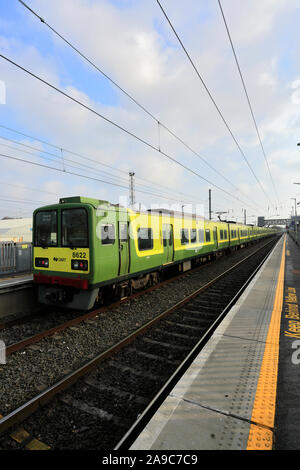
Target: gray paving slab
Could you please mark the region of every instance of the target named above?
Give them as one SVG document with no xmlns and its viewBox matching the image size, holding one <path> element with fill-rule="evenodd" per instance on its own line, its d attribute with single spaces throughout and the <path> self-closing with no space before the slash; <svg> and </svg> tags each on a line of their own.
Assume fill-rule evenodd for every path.
<svg viewBox="0 0 300 470">
<path fill-rule="evenodd" d="M 235 449 L 246 448 L 253 406 L 268 329 L 273 308 L 278 274 L 280 266 L 283 237 L 273 250 L 267 261 L 213 335 L 204 348 L 175 387 L 131 448 L 132 450 L 145 449 Z"/>
</svg>

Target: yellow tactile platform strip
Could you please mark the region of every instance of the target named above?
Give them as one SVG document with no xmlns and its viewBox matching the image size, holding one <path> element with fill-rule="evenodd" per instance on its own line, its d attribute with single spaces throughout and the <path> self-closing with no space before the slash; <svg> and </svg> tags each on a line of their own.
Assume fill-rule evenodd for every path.
<svg viewBox="0 0 300 470">
<path fill-rule="evenodd" d="M 273 433 L 275 413 L 278 367 L 279 351 L 279 340 L 282 308 L 283 304 L 284 276 L 285 262 L 285 250 L 286 240 L 284 240 L 282 251 L 281 262 L 277 283 L 274 304 L 265 347 L 255 398 L 251 418 L 251 422 L 257 424 L 251 424 L 249 434 L 247 446 L 247 450 L 272 450 Z"/>
<path fill-rule="evenodd" d="M 10 437 L 18 443 L 24 446 L 25 449 L 30 450 L 48 450 L 51 448 L 50 447 L 38 440 L 34 438 L 32 438 L 30 434 L 25 430 L 21 428 L 20 428 L 10 434 Z M 1 416 L 0 414 L 0 419 L 3 418 L 2 414 Z"/>
</svg>

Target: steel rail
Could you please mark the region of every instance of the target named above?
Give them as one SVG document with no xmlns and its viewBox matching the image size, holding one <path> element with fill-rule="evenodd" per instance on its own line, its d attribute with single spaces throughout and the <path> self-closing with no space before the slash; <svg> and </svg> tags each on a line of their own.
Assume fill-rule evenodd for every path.
<svg viewBox="0 0 300 470">
<path fill-rule="evenodd" d="M 199 271 L 205 267 L 212 264 L 214 260 L 212 261 L 206 262 L 188 271 L 172 277 L 152 286 L 142 290 L 122 299 L 84 314 L 53 327 L 40 333 L 38 333 L 22 340 L 7 346 L 6 351 L 6 356 L 23 349 L 27 346 L 34 344 L 47 337 L 55 334 L 66 329 L 67 328 L 78 324 L 85 320 L 93 318 L 102 313 L 108 312 L 108 311 L 118 307 L 123 304 L 131 301 L 137 298 L 162 287 L 184 277 L 188 276 L 191 273 Z M 6 322 L 0 323 L 0 330 L 18 324 L 18 319 L 13 319 Z M 26 320 L 30 318 L 34 318 L 35 314 L 26 316 Z"/>
<path fill-rule="evenodd" d="M 184 299 L 178 302 L 173 306 L 160 314 L 129 335 L 118 343 L 89 361 L 85 364 L 75 371 L 70 373 L 55 384 L 46 389 L 39 394 L 5 416 L 0 421 L 0 434 L 14 425 L 21 422 L 29 416 L 40 407 L 46 404 L 55 396 L 59 393 L 65 390 L 75 383 L 78 379 L 97 367 L 100 363 L 120 350 L 155 324 L 159 322 L 169 314 L 176 310 L 207 289 L 216 282 L 237 268 L 268 245 L 275 241 L 272 239 L 261 247 L 236 264 L 214 279 L 195 291 Z M 213 324 L 214 328 L 220 322 L 227 307 Z M 200 341 L 201 345 L 208 335 L 206 332 L 204 336 Z M 146 410 L 148 416 L 150 404 L 141 417 L 145 415 Z M 195 349 L 188 355 L 189 359 L 194 353 Z M 151 410 L 156 401 L 151 401 Z M 232 305 L 238 294 L 237 294 L 229 305 Z M 208 331 L 213 331 L 211 326 Z M 170 379 L 166 384 L 170 384 Z M 162 390 L 166 389 L 165 385 Z M 181 366 L 178 368 L 181 370 Z"/>
<path fill-rule="evenodd" d="M 276 247 L 280 241 L 281 237 L 280 238 L 272 250 L 266 254 L 262 261 L 258 265 L 244 284 L 205 333 L 183 361 L 141 414 L 136 421 L 114 448 L 113 450 L 128 449 L 134 442 L 151 419 L 160 406 L 165 400 L 171 391 L 195 359 L 211 337 L 218 326 L 256 275 Z"/>
<path fill-rule="evenodd" d="M 162 287 L 184 277 L 188 276 L 190 274 L 201 270 L 207 266 L 211 265 L 215 260 L 210 260 L 185 272 L 162 281 L 152 286 L 142 290 L 120 300 L 114 302 L 109 305 L 105 306 L 99 308 L 53 327 L 40 333 L 38 333 L 15 343 L 8 345 L 6 349 L 6 356 L 23 349 L 27 346 L 35 344 L 45 338 L 64 330 L 69 327 L 74 326 L 88 319 L 93 318 L 100 314 L 108 311 L 121 305 Z M 13 319 L 6 322 L 0 323 L 0 330 L 18 324 L 19 319 Z M 34 313 L 20 319 L 23 325 L 22 319 L 24 319 L 27 323 L 27 319 L 34 318 Z M 210 255 L 206 255 L 202 258 L 206 258 Z M 269 243 L 269 241 L 261 247 L 262 247 Z"/>
</svg>

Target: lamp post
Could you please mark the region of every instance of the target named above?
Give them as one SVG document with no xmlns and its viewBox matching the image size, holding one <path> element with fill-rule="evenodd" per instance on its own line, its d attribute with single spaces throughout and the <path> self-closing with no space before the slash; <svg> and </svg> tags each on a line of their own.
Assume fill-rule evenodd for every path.
<svg viewBox="0 0 300 470">
<path fill-rule="evenodd" d="M 297 240 L 297 205 L 296 198 L 289 198 L 292 199 L 295 201 L 295 234 Z"/>
</svg>

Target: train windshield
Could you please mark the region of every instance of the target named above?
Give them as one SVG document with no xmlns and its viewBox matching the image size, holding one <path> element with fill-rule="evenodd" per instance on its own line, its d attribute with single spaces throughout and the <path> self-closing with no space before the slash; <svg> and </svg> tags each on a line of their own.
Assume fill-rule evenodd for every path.
<svg viewBox="0 0 300 470">
<path fill-rule="evenodd" d="M 36 213 L 35 220 L 35 246 L 57 246 L 57 211 L 53 210 L 48 211 L 40 211 Z"/>
<path fill-rule="evenodd" d="M 89 247 L 88 238 L 88 221 L 87 210 L 80 208 L 77 209 L 67 209 L 62 211 L 62 246 L 67 246 L 72 248 L 83 247 Z"/>
</svg>

